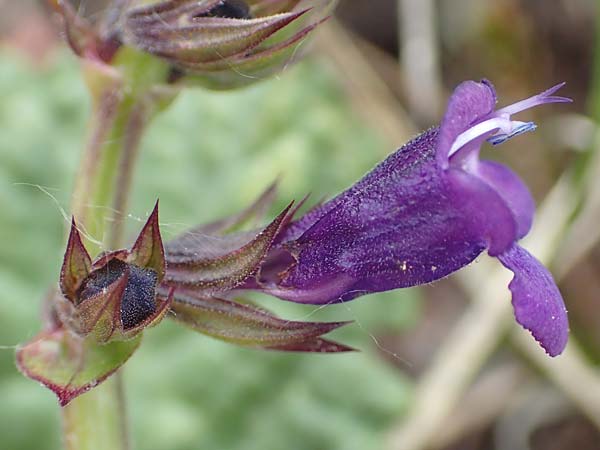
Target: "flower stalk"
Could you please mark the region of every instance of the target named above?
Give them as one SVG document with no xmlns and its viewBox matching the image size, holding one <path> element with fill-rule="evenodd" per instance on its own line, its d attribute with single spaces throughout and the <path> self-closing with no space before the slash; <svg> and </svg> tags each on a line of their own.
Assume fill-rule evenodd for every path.
<svg viewBox="0 0 600 450">
<path fill-rule="evenodd" d="M 106 449 L 125 450 L 129 448 L 129 443 L 122 375 L 119 371 L 110 379 L 101 385 L 76 399 L 62 409 L 63 427 L 63 442 L 66 450 L 101 450 Z"/>
<path fill-rule="evenodd" d="M 107 237 L 102 240 L 88 240 L 88 248 L 98 251 L 106 245 L 110 248 L 116 247 L 122 233 L 121 220 L 115 215 L 123 209 L 115 208 L 118 200 L 124 206 L 128 184 L 127 178 L 132 172 L 119 161 L 134 158 L 144 124 L 136 120 L 132 122 L 133 99 L 122 96 L 121 86 L 114 85 L 94 101 L 89 141 L 84 151 L 74 189 L 72 212 L 89 236 Z M 129 448 L 124 393 L 122 387 L 122 374 L 118 371 L 113 377 L 97 388 L 75 399 L 62 409 L 64 446 L 68 450 L 99 450 L 105 448 L 124 450 Z"/>
<path fill-rule="evenodd" d="M 82 157 L 73 195 L 72 213 L 89 238 L 90 250 L 94 253 L 100 250 L 100 241 L 103 248 L 116 248 L 122 244 L 122 216 L 127 207 L 127 201 L 140 141 L 146 126 L 155 115 L 169 105 L 176 95 L 178 89 L 152 84 L 167 77 L 168 68 L 154 59 L 124 48 L 117 57 L 124 63 L 110 66 L 94 60 L 85 60 L 83 64 L 85 80 L 92 97 L 92 111 L 88 141 Z"/>
</svg>

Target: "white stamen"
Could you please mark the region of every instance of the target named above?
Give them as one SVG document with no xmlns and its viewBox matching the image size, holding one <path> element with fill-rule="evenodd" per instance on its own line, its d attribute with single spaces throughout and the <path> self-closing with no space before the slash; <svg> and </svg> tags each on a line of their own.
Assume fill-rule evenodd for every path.
<svg viewBox="0 0 600 450">
<path fill-rule="evenodd" d="M 513 129 L 511 120 L 506 116 L 502 117 L 496 117 L 482 122 L 468 129 L 464 132 L 460 134 L 454 142 L 449 152 L 449 158 L 467 144 L 474 140 L 499 129 L 506 134 L 510 134 Z"/>
<path fill-rule="evenodd" d="M 514 137 L 527 132 L 536 130 L 537 126 L 534 122 L 521 122 L 513 121 L 513 129 L 510 133 L 506 134 L 498 134 L 494 135 L 486 140 L 495 146 L 501 144 Z"/>
<path fill-rule="evenodd" d="M 488 115 L 488 119 L 483 121 L 476 125 L 469 128 L 458 136 L 451 146 L 448 156 L 451 157 L 468 144 L 477 139 L 485 138 L 493 145 L 497 145 L 502 143 L 511 138 L 526 132 L 536 130 L 536 125 L 532 122 L 528 122 L 514 121 L 510 119 L 511 115 L 533 107 L 548 103 L 558 103 L 571 102 L 571 99 L 552 95 L 562 87 L 566 83 L 561 83 L 539 94 L 500 109 Z"/>
</svg>

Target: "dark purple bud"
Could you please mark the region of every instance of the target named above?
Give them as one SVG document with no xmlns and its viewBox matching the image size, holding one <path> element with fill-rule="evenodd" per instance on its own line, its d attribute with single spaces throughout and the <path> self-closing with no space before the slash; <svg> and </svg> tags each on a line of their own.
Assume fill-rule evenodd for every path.
<svg viewBox="0 0 600 450">
<path fill-rule="evenodd" d="M 156 290 L 158 278 L 156 272 L 151 269 L 145 269 L 131 265 L 129 268 L 129 274 L 128 283 L 124 293 L 121 305 L 121 318 L 124 330 L 128 330 L 142 323 L 156 312 Z"/>
<path fill-rule="evenodd" d="M 104 266 L 91 273 L 82 286 L 77 300 L 81 303 L 90 298 L 107 291 L 112 284 L 122 277 L 126 275 L 127 281 L 120 302 L 120 311 L 121 321 L 124 332 L 139 325 L 156 312 L 156 289 L 158 281 L 157 273 L 151 269 L 145 269 L 122 261 L 118 259 L 112 259 Z"/>
<path fill-rule="evenodd" d="M 113 340 L 130 339 L 147 327 L 158 323 L 166 312 L 171 301 L 169 296 L 157 301 L 157 288 L 165 273 L 165 264 L 164 251 L 158 223 L 158 202 L 131 250 L 121 249 L 99 255 L 93 263 L 83 245 L 74 221 L 73 222 L 61 273 L 61 289 L 63 296 L 55 302 L 55 310 L 63 325 L 78 335 L 85 336 L 92 335 L 99 343 L 105 343 Z"/>
<path fill-rule="evenodd" d="M 93 271 L 89 275 L 84 281 L 78 294 L 76 303 L 78 304 L 104 291 L 127 272 L 128 268 L 127 264 L 117 259 L 112 259 L 107 264 L 100 268 Z"/>
<path fill-rule="evenodd" d="M 250 9 L 247 3 L 241 0 L 222 0 L 219 4 L 215 6 L 209 11 L 198 17 L 215 17 L 239 19 L 251 19 Z"/>
</svg>

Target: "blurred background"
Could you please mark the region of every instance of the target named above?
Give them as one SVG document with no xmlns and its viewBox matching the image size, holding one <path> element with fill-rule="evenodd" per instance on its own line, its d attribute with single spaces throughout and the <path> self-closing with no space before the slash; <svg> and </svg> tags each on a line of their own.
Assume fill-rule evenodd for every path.
<svg viewBox="0 0 600 450">
<path fill-rule="evenodd" d="M 133 237 L 159 196 L 162 226 L 167 239 L 198 223 L 210 221 L 243 208 L 279 175 L 282 185 L 276 209 L 311 192 L 313 199 L 331 196 L 353 183 L 382 158 L 422 130 L 438 123 L 452 88 L 462 80 L 488 78 L 497 86 L 501 105 L 514 102 L 566 80 L 562 94 L 574 98 L 574 104 L 543 107 L 529 112 L 540 128 L 497 149 L 485 148 L 483 157 L 505 161 L 525 179 L 542 209 L 536 223 L 538 245 L 551 263 L 569 309 L 572 339 L 564 356 L 548 359 L 497 305 L 508 303 L 507 275 L 496 282 L 494 262 L 483 256 L 466 272 L 426 287 L 364 297 L 347 304 L 318 309 L 259 297 L 260 303 L 289 319 L 354 320 L 354 324 L 336 332 L 334 338 L 361 350 L 349 355 L 295 355 L 242 349 L 187 331 L 167 321 L 145 333 L 144 344 L 126 366 L 125 374 L 134 448 L 142 450 L 293 450 L 412 449 L 509 450 L 600 449 L 600 295 L 600 132 L 600 34 L 596 33 L 600 4 L 593 0 L 341 0 L 334 19 L 320 30 L 305 61 L 247 89 L 226 94 L 189 89 L 154 122 L 144 140 L 127 225 Z M 14 365 L 14 347 L 38 332 L 40 301 L 57 278 L 64 244 L 72 184 L 85 132 L 89 104 L 76 59 L 64 46 L 54 17 L 41 2 L 0 0 L 0 367 L 0 449 L 60 449 L 60 417 L 55 395 L 20 375 Z M 104 7 L 102 1 L 84 0 L 80 6 L 90 15 Z"/>
</svg>

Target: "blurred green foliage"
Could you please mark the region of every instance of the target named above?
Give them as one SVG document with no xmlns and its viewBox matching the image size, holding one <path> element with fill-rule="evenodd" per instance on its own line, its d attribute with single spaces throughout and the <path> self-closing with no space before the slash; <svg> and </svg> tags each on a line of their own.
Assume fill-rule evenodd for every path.
<svg viewBox="0 0 600 450">
<path fill-rule="evenodd" d="M 166 321 L 146 334 L 141 348 L 126 366 L 125 375 L 135 448 L 164 450 L 381 449 L 388 425 L 408 406 L 412 384 L 383 360 L 374 335 L 383 330 L 397 330 L 415 323 L 420 310 L 415 290 L 369 296 L 348 304 L 319 309 L 259 297 L 260 302 L 289 319 L 354 320 L 358 322 L 335 333 L 335 338 L 361 349 L 360 353 L 337 355 L 299 355 L 241 349 L 197 334 Z M 191 226 L 236 211 L 246 205 L 278 176 L 282 176 L 278 208 L 311 192 L 314 201 L 343 189 L 369 169 L 383 152 L 382 142 L 353 115 L 330 70 L 314 60 L 308 62 L 248 89 L 232 93 L 214 93 L 197 90 L 183 93 L 170 110 L 155 121 L 143 142 L 127 224 L 130 234 L 137 232 L 157 197 L 161 199 L 161 220 L 166 239 Z M 57 402 L 52 393 L 16 373 L 12 346 L 33 336 L 39 328 L 40 301 L 49 285 L 56 282 L 65 238 L 65 223 L 73 180 L 83 139 L 89 104 L 74 57 L 59 53 L 51 67 L 39 71 L 4 51 L 0 56 L 0 231 L 0 345 L 9 347 L 0 351 L 0 447 L 13 450 L 60 448 L 60 422 Z"/>
</svg>

